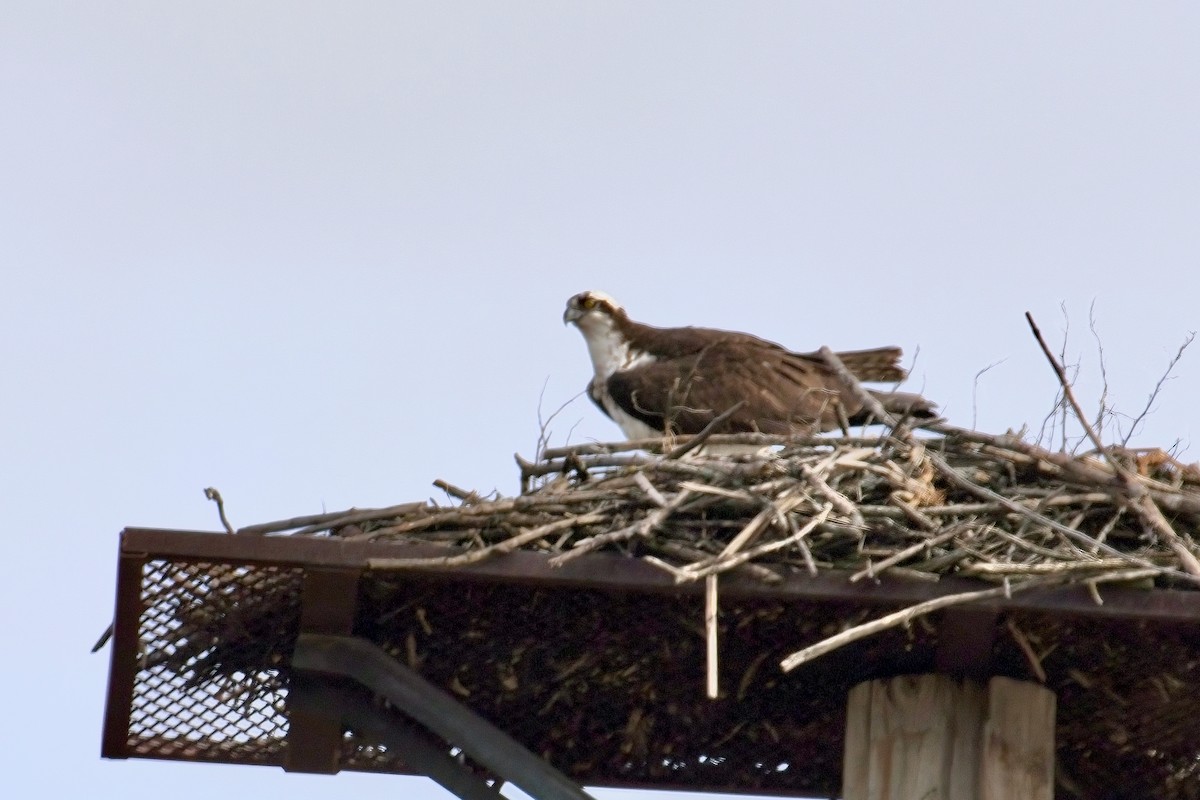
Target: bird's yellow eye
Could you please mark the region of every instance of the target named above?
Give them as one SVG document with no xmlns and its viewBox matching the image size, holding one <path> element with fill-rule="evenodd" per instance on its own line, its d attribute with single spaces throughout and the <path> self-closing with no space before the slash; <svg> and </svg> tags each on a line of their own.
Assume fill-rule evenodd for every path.
<svg viewBox="0 0 1200 800">
<path fill-rule="evenodd" d="M 597 302 L 595 298 L 591 296 L 588 296 L 582 299 L 582 306 L 586 309 L 591 309 L 596 306 Z"/>
</svg>

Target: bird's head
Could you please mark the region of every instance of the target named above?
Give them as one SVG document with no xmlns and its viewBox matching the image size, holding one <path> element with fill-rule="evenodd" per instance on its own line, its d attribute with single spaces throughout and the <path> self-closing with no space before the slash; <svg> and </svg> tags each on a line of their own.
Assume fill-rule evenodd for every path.
<svg viewBox="0 0 1200 800">
<path fill-rule="evenodd" d="M 614 318 L 624 315 L 624 310 L 617 301 L 603 292 L 595 290 L 588 290 L 572 296 L 568 301 L 563 316 L 563 324 L 574 323 L 585 330 L 599 326 L 609 327 Z"/>
</svg>

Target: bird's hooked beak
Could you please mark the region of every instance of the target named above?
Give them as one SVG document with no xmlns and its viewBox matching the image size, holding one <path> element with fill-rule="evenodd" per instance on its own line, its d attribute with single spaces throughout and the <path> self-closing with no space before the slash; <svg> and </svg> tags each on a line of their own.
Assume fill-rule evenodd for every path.
<svg viewBox="0 0 1200 800">
<path fill-rule="evenodd" d="M 582 317 L 584 313 L 583 310 L 575 306 L 568 305 L 563 314 L 563 324 L 565 325 L 576 321 Z"/>
</svg>

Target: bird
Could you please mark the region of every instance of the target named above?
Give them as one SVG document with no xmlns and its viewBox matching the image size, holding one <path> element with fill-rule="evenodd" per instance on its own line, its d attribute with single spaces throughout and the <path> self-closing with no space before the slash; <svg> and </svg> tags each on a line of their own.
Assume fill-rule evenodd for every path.
<svg viewBox="0 0 1200 800">
<path fill-rule="evenodd" d="M 862 401 L 817 352 L 793 352 L 778 344 L 747 333 L 700 327 L 657 327 L 633 321 L 622 306 L 602 291 L 588 290 L 570 297 L 563 315 L 563 324 L 574 324 L 584 336 L 594 371 L 586 391 L 590 398 L 631 440 L 699 433 L 724 414 L 712 433 L 754 432 L 785 435 L 808 435 L 872 421 Z M 899 382 L 908 375 L 899 363 L 903 351 L 896 346 L 837 353 L 840 360 L 858 380 L 870 382 Z M 926 419 L 936 417 L 935 406 L 919 394 L 866 390 L 894 415 Z"/>
</svg>

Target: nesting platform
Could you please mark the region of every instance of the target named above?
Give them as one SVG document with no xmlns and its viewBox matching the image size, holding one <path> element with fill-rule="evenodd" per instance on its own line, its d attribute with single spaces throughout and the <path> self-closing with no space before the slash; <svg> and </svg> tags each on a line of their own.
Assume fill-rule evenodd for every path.
<svg viewBox="0 0 1200 800">
<path fill-rule="evenodd" d="M 517 551 L 471 564 L 394 572 L 367 569 L 371 559 L 445 557 L 443 546 L 320 537 L 282 537 L 129 529 L 121 537 L 115 634 L 103 746 L 104 756 L 280 766 L 301 771 L 354 770 L 422 774 L 422 767 L 353 732 L 308 727 L 289 710 L 290 658 L 299 633 L 350 615 L 353 634 L 376 643 L 583 785 L 834 797 L 839 791 L 847 690 L 861 681 L 882 676 L 936 671 L 1044 681 L 1059 697 L 1057 743 L 1061 797 L 1199 797 L 1200 707 L 1194 688 L 1200 680 L 1200 591 L 1104 587 L 1100 604 L 1082 584 L 1034 589 L 935 613 L 836 650 L 784 674 L 778 664 L 789 652 L 886 611 L 992 584 L 947 575 L 935 583 L 887 576 L 851 583 L 847 571 L 795 572 L 772 584 L 737 570 L 721 577 L 719 699 L 705 699 L 702 583 L 677 584 L 670 574 L 630 555 L 594 552 L 553 568 L 546 553 Z"/>
<path fill-rule="evenodd" d="M 426 773 L 461 741 L 425 721 L 417 736 L 386 736 L 368 719 L 386 693 L 374 688 L 352 716 L 314 703 L 313 671 L 322 641 L 352 641 L 440 698 L 447 715 L 469 717 L 510 738 L 562 774 L 582 785 L 830 797 L 839 793 L 848 691 L 865 680 L 934 672 L 974 681 L 999 676 L 1042 684 L 1057 697 L 1056 796 L 1200 799 L 1200 499 L 1200 470 L 1160 451 L 1051 452 L 1013 435 L 992 436 L 935 423 L 915 432 L 893 421 L 876 436 L 763 437 L 756 434 L 542 450 L 535 462 L 521 461 L 521 494 L 488 498 L 438 481 L 453 501 L 315 515 L 248 527 L 219 534 L 127 528 L 121 536 L 112 662 L 103 755 L 281 766 L 291 770 Z M 467 754 L 450 772 L 508 779 L 465 747 Z M 719 457 L 687 451 L 695 446 L 753 445 L 754 453 Z M 480 780 L 461 796 L 493 797 L 495 788 Z M 393 700 L 394 714 L 420 713 Z"/>
</svg>

